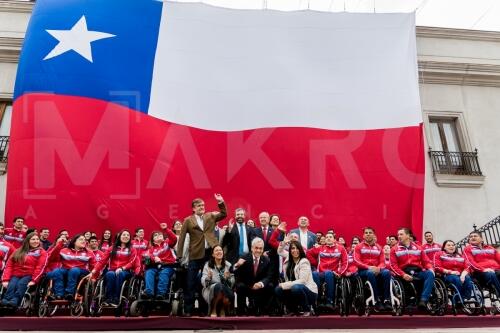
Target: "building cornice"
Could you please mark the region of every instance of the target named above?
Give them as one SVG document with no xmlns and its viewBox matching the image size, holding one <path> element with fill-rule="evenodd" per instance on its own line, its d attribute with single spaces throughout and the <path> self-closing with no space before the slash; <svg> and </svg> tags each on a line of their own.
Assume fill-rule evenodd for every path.
<svg viewBox="0 0 500 333">
<path fill-rule="evenodd" d="M 22 46 L 23 40 L 22 38 L 0 37 L 0 63 L 17 63 L 19 59 L 20 51 Z"/>
<path fill-rule="evenodd" d="M 441 84 L 458 85 L 475 86 L 500 87 L 500 65 L 481 64 L 473 63 L 442 62 L 422 60 L 418 60 L 419 74 L 419 82 L 425 84 Z"/>
<path fill-rule="evenodd" d="M 0 0 L 0 12 L 22 13 L 31 13 L 33 8 L 34 2 L 28 1 L 6 0 Z"/>
<path fill-rule="evenodd" d="M 500 42 L 500 32 L 494 31 L 473 30 L 435 27 L 417 26 L 416 31 L 417 38 L 430 38 L 445 39 L 464 40 L 477 41 L 496 42 Z"/>
</svg>

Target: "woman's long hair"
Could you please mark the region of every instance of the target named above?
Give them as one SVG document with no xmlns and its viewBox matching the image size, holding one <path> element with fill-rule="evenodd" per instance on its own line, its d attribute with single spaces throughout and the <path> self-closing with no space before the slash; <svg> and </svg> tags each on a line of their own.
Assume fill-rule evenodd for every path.
<svg viewBox="0 0 500 333">
<path fill-rule="evenodd" d="M 218 245 L 217 245 L 213 247 L 208 263 L 208 267 L 214 269 L 215 269 L 216 265 L 214 256 L 213 255 L 215 248 L 220 247 L 223 251 L 222 262 L 221 260 L 222 266 L 223 267 L 225 267 L 225 262 L 226 262 L 224 250 L 223 249 L 222 246 Z"/>
<path fill-rule="evenodd" d="M 111 257 L 111 260 L 115 257 L 118 250 L 121 246 L 122 242 L 121 241 L 121 236 L 124 232 L 128 232 L 130 236 L 129 239 L 129 240 L 126 244 L 125 242 L 125 247 L 130 250 L 132 245 L 132 237 L 130 231 L 126 229 L 122 229 L 116 236 L 115 241 L 113 245 L 110 257 Z"/>
<path fill-rule="evenodd" d="M 12 255 L 12 260 L 17 263 L 24 263 L 26 254 L 30 251 L 30 241 L 34 236 L 38 236 L 39 235 L 35 232 L 31 232 L 33 233 L 28 234 L 24 240 L 20 248 L 17 249 Z M 39 248 L 41 248 L 40 245 Z"/>
<path fill-rule="evenodd" d="M 295 267 L 295 262 L 292 255 L 292 247 L 296 247 L 299 251 L 299 262 L 302 258 L 306 258 L 306 255 L 304 250 L 300 242 L 295 240 L 292 240 L 289 245 L 289 249 L 288 262 L 286 271 L 286 275 L 290 281 Z"/>
<path fill-rule="evenodd" d="M 102 234 L 101 239 L 100 238 L 98 249 L 101 250 L 103 243 L 106 242 L 111 246 L 112 242 L 112 233 L 110 229 L 105 229 Z M 108 239 L 104 239 L 104 235 L 106 231 L 109 231 L 110 233 L 110 238 Z"/>
</svg>

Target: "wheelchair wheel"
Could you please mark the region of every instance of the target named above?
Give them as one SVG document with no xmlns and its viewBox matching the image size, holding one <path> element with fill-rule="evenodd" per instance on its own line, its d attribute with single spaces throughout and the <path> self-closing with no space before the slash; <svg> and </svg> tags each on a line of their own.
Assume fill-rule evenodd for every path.
<svg viewBox="0 0 500 333">
<path fill-rule="evenodd" d="M 447 289 L 444 282 L 440 278 L 436 278 L 434 282 L 433 288 L 429 300 L 429 305 L 428 309 L 431 315 L 436 315 L 441 316 L 445 314 L 448 301 Z"/>
<path fill-rule="evenodd" d="M 481 290 L 473 280 L 472 285 L 472 295 L 471 299 L 475 299 L 474 300 L 473 302 L 464 302 L 463 305 L 463 311 L 466 315 L 473 316 L 479 315 L 483 312 L 484 306 L 484 296 L 482 291 Z"/>
<path fill-rule="evenodd" d="M 404 312 L 405 302 L 405 296 L 403 287 L 401 282 L 397 279 L 393 278 L 391 281 L 390 288 L 391 300 L 392 310 L 392 314 L 395 316 L 402 316 L 403 312 Z"/>
<path fill-rule="evenodd" d="M 79 317 L 85 312 L 83 304 L 80 302 L 75 302 L 77 303 L 73 303 L 70 307 L 70 313 L 72 317 Z"/>
<path fill-rule="evenodd" d="M 96 283 L 92 293 L 91 301 L 89 305 L 89 312 L 90 316 L 99 317 L 102 313 L 102 309 L 101 305 L 104 297 L 104 288 L 103 284 L 104 282 L 102 278 L 96 282 Z"/>
<path fill-rule="evenodd" d="M 357 276 L 353 278 L 352 283 L 352 291 L 353 295 L 352 300 L 352 305 L 355 312 L 358 316 L 368 315 L 367 314 L 367 309 L 369 315 L 369 311 L 368 308 L 365 303 L 365 290 L 363 282 L 359 276 Z"/>
<path fill-rule="evenodd" d="M 347 278 L 339 278 L 341 279 L 337 280 L 337 285 L 339 286 L 338 290 L 339 292 L 337 297 L 338 297 L 340 315 L 343 316 L 348 316 L 349 314 L 348 297 L 349 283 Z"/>
<path fill-rule="evenodd" d="M 491 315 L 495 315 L 499 313 L 500 313 L 500 299 L 496 289 L 493 285 L 489 285 L 488 287 L 490 300 L 491 304 L 490 313 Z"/>
</svg>

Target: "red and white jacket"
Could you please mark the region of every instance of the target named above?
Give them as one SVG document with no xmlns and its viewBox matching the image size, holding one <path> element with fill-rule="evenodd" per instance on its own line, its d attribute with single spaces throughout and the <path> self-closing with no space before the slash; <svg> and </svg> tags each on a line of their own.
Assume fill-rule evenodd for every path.
<svg viewBox="0 0 500 333">
<path fill-rule="evenodd" d="M 354 259 L 354 251 L 350 251 L 352 252 L 348 253 L 348 266 L 346 271 L 349 275 L 350 276 L 358 272 L 358 267 L 355 262 Z"/>
<path fill-rule="evenodd" d="M 404 268 L 411 266 L 420 268 L 424 270 L 426 269 L 431 270 L 433 267 L 431 262 L 428 257 L 423 250 L 421 246 L 411 241 L 410 246 L 406 247 L 400 242 L 391 248 L 390 259 L 390 268 L 396 275 L 401 276 L 405 275 Z"/>
<path fill-rule="evenodd" d="M 449 274 L 448 270 L 449 271 L 457 271 L 461 273 L 464 271 L 470 272 L 470 267 L 466 261 L 464 257 L 457 253 L 455 254 L 448 254 L 443 251 L 434 255 L 434 267 L 437 272 L 444 274 Z"/>
<path fill-rule="evenodd" d="M 6 241 L 2 239 L 0 239 L 0 271 L 2 271 L 5 267 L 7 261 L 12 254 L 16 249 L 13 245 Z"/>
<path fill-rule="evenodd" d="M 132 242 L 132 247 L 137 251 L 137 255 L 141 258 L 146 255 L 149 245 L 147 241 L 145 240 L 133 239 Z"/>
<path fill-rule="evenodd" d="M 70 269 L 76 267 L 81 269 L 85 269 L 91 271 L 95 267 L 96 263 L 95 257 L 93 252 L 86 248 L 79 250 L 72 249 L 65 247 L 63 242 L 58 242 L 54 248 L 51 251 L 49 255 L 49 262 L 53 262 L 58 261 L 61 263 L 61 268 L 66 269 Z"/>
<path fill-rule="evenodd" d="M 99 249 L 104 253 L 111 247 L 111 242 L 102 242 L 100 245 Z"/>
<path fill-rule="evenodd" d="M 4 240 L 5 240 L 13 245 L 15 249 L 20 248 L 26 236 L 26 232 L 24 231 L 19 231 L 13 228 L 5 228 L 4 235 Z"/>
<path fill-rule="evenodd" d="M 97 276 L 107 266 L 110 271 L 114 271 L 120 268 L 127 270 L 132 270 L 137 271 L 137 263 L 138 259 L 137 252 L 133 247 L 127 248 L 118 248 L 113 258 L 111 260 L 111 255 L 113 248 L 111 247 L 105 252 L 103 257 L 101 261 L 97 263 L 94 269 Z"/>
<path fill-rule="evenodd" d="M 426 244 L 422 245 L 422 248 L 428 257 L 431 261 L 433 260 L 435 255 L 438 253 L 442 252 L 442 245 L 437 243 L 434 243 L 430 244 L 428 243 L 424 243 Z"/>
<path fill-rule="evenodd" d="M 173 264 L 176 260 L 176 256 L 174 252 L 174 247 L 177 242 L 177 237 L 173 232 L 167 229 L 165 235 L 167 235 L 168 239 L 159 244 L 153 244 L 147 251 L 146 255 L 150 257 L 152 263 L 156 263 L 154 259 L 156 257 L 160 258 L 161 264 Z"/>
<path fill-rule="evenodd" d="M 385 261 L 385 257 L 383 252 L 383 248 L 378 244 L 369 245 L 365 240 L 355 247 L 354 252 L 354 259 L 355 263 L 360 270 L 365 270 L 369 268 L 369 266 L 374 266 L 382 269 L 386 267 Z"/>
<path fill-rule="evenodd" d="M 344 274 L 347 270 L 348 264 L 348 256 L 347 252 L 343 246 L 337 243 L 330 246 L 324 245 L 317 247 L 310 248 L 307 252 L 307 257 L 310 262 L 317 262 L 318 272 L 330 271 L 335 272 L 340 275 Z"/>
<path fill-rule="evenodd" d="M 500 270 L 500 254 L 494 247 L 487 245 L 479 246 L 472 245 L 468 244 L 463 251 L 464 256 L 467 262 L 471 267 L 475 271 L 482 272 L 486 269 Z"/>
<path fill-rule="evenodd" d="M 104 253 L 100 250 L 91 250 L 93 253 L 95 258 L 96 264 L 101 261 L 104 256 Z"/>
<path fill-rule="evenodd" d="M 26 254 L 24 262 L 21 263 L 13 261 L 12 255 L 7 262 L 2 278 L 2 282 L 9 282 L 12 277 L 16 277 L 31 276 L 31 281 L 38 283 L 44 271 L 45 267 L 47 263 L 47 252 L 43 248 L 39 247 L 31 250 Z"/>
</svg>

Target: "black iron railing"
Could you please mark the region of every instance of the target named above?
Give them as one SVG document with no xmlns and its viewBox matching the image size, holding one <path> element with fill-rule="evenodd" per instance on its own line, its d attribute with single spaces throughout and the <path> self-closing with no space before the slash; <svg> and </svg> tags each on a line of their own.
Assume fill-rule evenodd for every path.
<svg viewBox="0 0 500 333">
<path fill-rule="evenodd" d="M 496 246 L 500 245 L 500 215 L 495 218 L 478 229 L 474 223 L 472 232 L 473 231 L 479 232 L 481 235 L 485 244 Z M 463 249 L 468 243 L 468 235 L 464 238 L 456 243 L 457 248 L 460 253 Z"/>
<path fill-rule="evenodd" d="M 7 163 L 8 152 L 9 144 L 9 136 L 0 136 L 0 163 Z"/>
<path fill-rule="evenodd" d="M 473 152 L 456 152 L 434 151 L 430 148 L 429 153 L 434 174 L 451 174 L 460 175 L 483 176 L 478 162 L 478 153 L 477 149 Z"/>
</svg>

